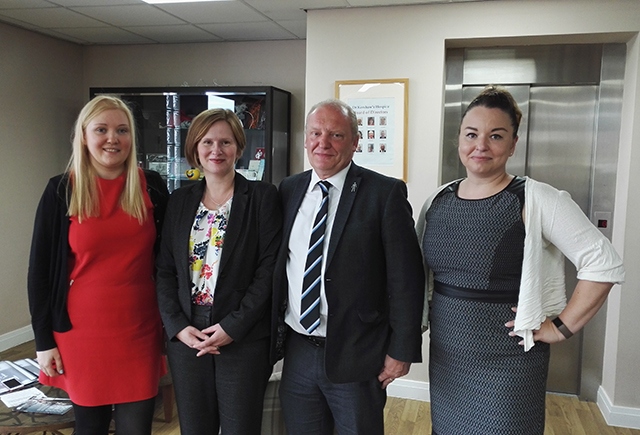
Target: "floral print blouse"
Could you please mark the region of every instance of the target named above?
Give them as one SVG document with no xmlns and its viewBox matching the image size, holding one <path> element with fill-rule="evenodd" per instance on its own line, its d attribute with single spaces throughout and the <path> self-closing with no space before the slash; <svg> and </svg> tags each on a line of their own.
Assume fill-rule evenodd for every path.
<svg viewBox="0 0 640 435">
<path fill-rule="evenodd" d="M 232 199 L 229 199 L 223 206 L 216 210 L 209 210 L 201 202 L 197 211 L 191 231 L 189 243 L 189 262 L 191 273 L 191 299 L 193 304 L 197 305 L 212 306 L 222 252 L 224 237 L 227 228 Z"/>
</svg>

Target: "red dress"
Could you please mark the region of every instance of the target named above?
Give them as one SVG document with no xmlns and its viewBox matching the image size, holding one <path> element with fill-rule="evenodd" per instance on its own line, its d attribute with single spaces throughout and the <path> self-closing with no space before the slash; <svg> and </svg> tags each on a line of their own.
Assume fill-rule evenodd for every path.
<svg viewBox="0 0 640 435">
<path fill-rule="evenodd" d="M 162 330 L 155 292 L 153 247 L 155 239 L 155 229 L 152 204 L 146 192 L 146 182 L 143 175 L 141 179 L 148 215 L 143 225 L 120 208 L 119 200 L 126 179 L 123 175 L 114 180 L 97 179 L 100 192 L 100 216 L 86 219 L 79 223 L 76 217 L 72 217 L 69 232 L 69 241 L 71 249 L 70 268 L 70 287 L 67 304 L 72 326 L 68 332 L 54 334 L 64 368 L 64 375 L 49 378 L 41 372 L 40 380 L 43 384 L 56 386 L 66 391 L 74 403 L 84 406 L 95 406 L 144 400 L 157 395 L 159 379 L 166 371 L 162 354 Z"/>
</svg>

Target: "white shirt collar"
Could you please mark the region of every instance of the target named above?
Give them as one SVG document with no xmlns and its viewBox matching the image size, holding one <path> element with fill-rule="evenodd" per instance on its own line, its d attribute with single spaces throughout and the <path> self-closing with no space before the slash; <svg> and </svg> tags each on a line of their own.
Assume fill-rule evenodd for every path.
<svg viewBox="0 0 640 435">
<path fill-rule="evenodd" d="M 347 166 L 337 173 L 330 177 L 325 179 L 331 183 L 332 187 L 337 188 L 340 192 L 345 184 L 347 174 L 351 166 L 352 162 L 350 162 Z M 312 170 L 311 177 L 311 181 L 308 187 L 308 191 L 313 190 L 318 182 L 322 181 L 315 171 L 316 170 Z"/>
</svg>

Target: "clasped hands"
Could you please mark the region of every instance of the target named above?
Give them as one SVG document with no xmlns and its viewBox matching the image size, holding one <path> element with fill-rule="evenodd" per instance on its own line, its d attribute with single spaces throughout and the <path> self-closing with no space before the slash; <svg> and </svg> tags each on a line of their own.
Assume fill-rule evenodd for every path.
<svg viewBox="0 0 640 435">
<path fill-rule="evenodd" d="M 220 348 L 231 343 L 233 340 L 218 323 L 207 328 L 200 330 L 192 326 L 188 326 L 178 333 L 176 336 L 180 341 L 191 348 L 198 350 L 197 357 L 199 357 L 207 354 L 220 355 Z"/>
</svg>

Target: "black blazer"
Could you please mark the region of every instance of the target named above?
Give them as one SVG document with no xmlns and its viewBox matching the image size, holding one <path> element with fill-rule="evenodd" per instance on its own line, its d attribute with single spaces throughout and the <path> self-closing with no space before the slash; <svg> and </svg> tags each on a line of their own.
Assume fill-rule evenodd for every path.
<svg viewBox="0 0 640 435">
<path fill-rule="evenodd" d="M 223 247 L 218 278 L 215 291 L 212 324 L 219 323 L 228 335 L 236 342 L 251 341 L 268 336 L 270 332 L 270 320 L 269 311 L 272 293 L 272 276 L 281 236 L 282 217 L 275 186 L 267 183 L 250 181 L 236 173 L 233 200 Z M 183 329 L 191 324 L 191 286 L 189 264 L 189 238 L 194 219 L 207 182 L 203 180 L 196 184 L 178 189 L 172 193 L 166 212 L 160 252 L 157 263 L 157 290 L 160 312 L 168 338 L 173 339 Z"/>
<path fill-rule="evenodd" d="M 405 183 L 352 164 L 347 175 L 340 199 L 331 234 L 324 280 L 328 309 L 328 318 L 325 354 L 325 371 L 330 380 L 337 383 L 363 381 L 378 375 L 383 366 L 385 354 L 403 362 L 421 362 L 421 319 L 424 294 L 424 271 Z M 293 223 L 311 178 L 311 170 L 284 179 L 279 188 L 284 213 L 283 244 L 279 254 L 274 275 L 274 301 L 272 313 L 272 361 L 282 357 L 281 347 L 284 328 L 283 317 L 287 304 L 288 284 L 286 274 L 289 240 Z"/>
</svg>

